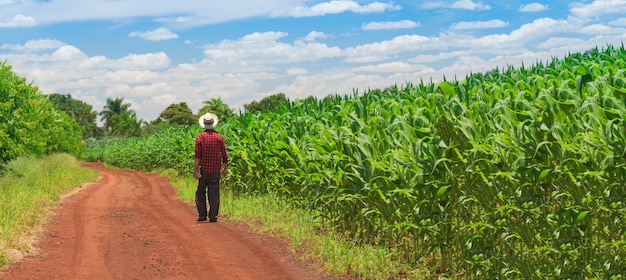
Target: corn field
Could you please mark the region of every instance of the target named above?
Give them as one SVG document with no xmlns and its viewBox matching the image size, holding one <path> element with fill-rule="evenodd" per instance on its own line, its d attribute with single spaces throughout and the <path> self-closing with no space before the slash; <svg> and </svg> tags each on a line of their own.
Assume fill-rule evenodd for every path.
<svg viewBox="0 0 626 280">
<path fill-rule="evenodd" d="M 436 263 L 435 273 L 455 278 L 484 279 L 624 279 L 626 271 L 626 49 L 609 45 L 530 66 L 508 67 L 484 73 L 469 74 L 464 80 L 424 82 L 345 96 L 333 95 L 323 99 L 310 98 L 291 102 L 281 110 L 259 114 L 241 114 L 220 125 L 217 130 L 226 138 L 231 163 L 228 185 L 246 194 L 273 193 L 284 197 L 295 205 L 313 211 L 345 235 L 401 253 L 404 261 L 416 264 L 428 260 Z M 118 166 L 149 170 L 156 167 L 171 167 L 190 176 L 193 163 L 193 141 L 200 128 L 184 128 L 142 138 L 120 141 L 105 148 L 104 159 Z"/>
</svg>

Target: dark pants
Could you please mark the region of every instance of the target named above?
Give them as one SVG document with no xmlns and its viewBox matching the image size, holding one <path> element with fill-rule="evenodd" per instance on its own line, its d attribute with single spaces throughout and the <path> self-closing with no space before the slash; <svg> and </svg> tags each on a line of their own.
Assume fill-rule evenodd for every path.
<svg viewBox="0 0 626 280">
<path fill-rule="evenodd" d="M 210 220 L 216 220 L 219 211 L 220 201 L 220 192 L 219 187 L 220 177 L 220 173 L 207 173 L 201 172 L 201 176 L 198 180 L 198 185 L 196 193 L 196 204 L 199 216 L 202 217 L 207 217 L 207 205 L 206 203 L 208 194 L 209 207 L 208 216 Z"/>
</svg>

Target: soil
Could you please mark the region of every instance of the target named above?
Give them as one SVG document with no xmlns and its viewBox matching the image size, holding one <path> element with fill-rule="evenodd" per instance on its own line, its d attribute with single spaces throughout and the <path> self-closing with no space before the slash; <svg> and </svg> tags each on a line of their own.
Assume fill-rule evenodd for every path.
<svg viewBox="0 0 626 280">
<path fill-rule="evenodd" d="M 83 186 L 79 191 L 62 199 L 46 220 L 42 234 L 35 246 L 38 252 L 12 264 L 0 271 L 0 279 L 219 279 L 303 279 L 347 279 L 352 277 L 336 277 L 327 275 L 318 264 L 304 261 L 280 239 L 253 232 L 246 226 L 221 217 L 216 223 L 196 222 L 197 214 L 195 206 L 177 199 L 175 190 L 166 178 L 157 174 L 105 168 L 101 163 L 84 163 L 83 165 L 101 172 L 101 176 L 96 182 Z"/>
</svg>

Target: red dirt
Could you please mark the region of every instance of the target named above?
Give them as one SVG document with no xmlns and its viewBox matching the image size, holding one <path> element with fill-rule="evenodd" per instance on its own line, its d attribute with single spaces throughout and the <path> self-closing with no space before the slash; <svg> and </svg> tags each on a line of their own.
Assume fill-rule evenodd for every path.
<svg viewBox="0 0 626 280">
<path fill-rule="evenodd" d="M 108 169 L 97 163 L 83 164 L 100 172 L 102 177 L 96 182 L 85 186 L 77 193 L 61 200 L 58 206 L 45 223 L 42 237 L 36 245 L 39 253 L 15 263 L 0 271 L 0 279 L 233 279 L 337 279 L 322 273 L 319 266 L 302 262 L 281 240 L 253 232 L 246 227 L 222 217 L 217 223 L 196 222 L 197 214 L 194 205 L 187 204 L 178 199 L 174 189 L 166 178 L 156 174 L 140 172 Z"/>
</svg>

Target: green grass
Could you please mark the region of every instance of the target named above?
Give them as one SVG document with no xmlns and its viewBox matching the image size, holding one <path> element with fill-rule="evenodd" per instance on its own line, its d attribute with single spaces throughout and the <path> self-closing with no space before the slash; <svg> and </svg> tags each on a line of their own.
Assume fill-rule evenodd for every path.
<svg viewBox="0 0 626 280">
<path fill-rule="evenodd" d="M 268 194 L 255 196 L 235 196 L 230 185 L 222 188 L 220 209 L 221 215 L 226 217 L 230 220 L 246 224 L 256 231 L 287 240 L 291 250 L 302 256 L 302 261 L 313 261 L 319 263 L 330 273 L 336 275 L 357 275 L 364 279 L 424 279 L 433 275 L 425 264 L 418 269 L 411 268 L 411 265 L 394 260 L 401 259 L 394 250 L 376 247 L 366 244 L 359 244 L 345 238 L 331 229 L 329 225 L 320 223 L 320 219 L 316 219 L 314 213 L 291 207 L 281 199 Z M 160 172 L 169 177 L 171 182 L 177 190 L 181 200 L 193 204 L 197 181 L 190 177 L 177 177 L 173 171 Z"/>
<path fill-rule="evenodd" d="M 62 195 L 80 186 L 85 182 L 93 181 L 100 175 L 95 171 L 78 165 L 75 158 L 67 154 L 54 154 L 43 158 L 20 157 L 6 165 L 0 178 L 0 268 L 11 262 L 13 256 L 17 256 L 32 253 L 31 240 L 37 236 L 43 223 Z"/>
</svg>

